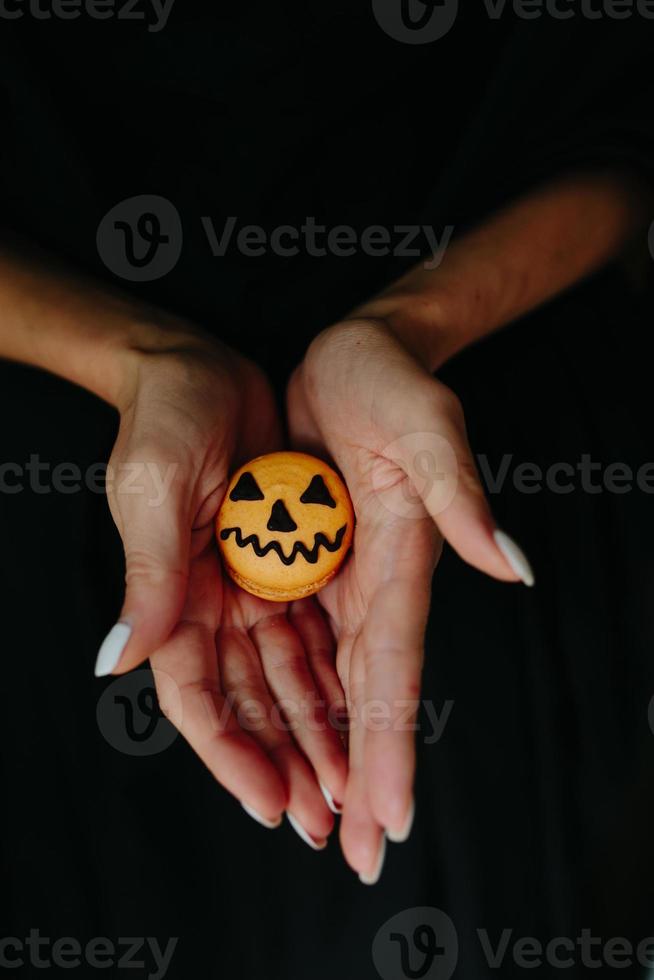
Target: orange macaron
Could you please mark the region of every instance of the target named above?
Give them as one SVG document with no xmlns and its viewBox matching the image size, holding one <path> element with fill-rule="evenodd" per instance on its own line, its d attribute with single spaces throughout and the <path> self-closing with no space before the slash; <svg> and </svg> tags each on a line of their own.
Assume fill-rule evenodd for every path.
<svg viewBox="0 0 654 980">
<path fill-rule="evenodd" d="M 351 544 L 354 530 L 354 512 L 346 486 L 338 474 L 323 461 L 307 454 L 295 452 L 278 452 L 256 458 L 240 468 L 232 478 L 217 517 L 216 536 L 226 570 L 237 584 L 252 594 L 276 601 L 288 601 L 315 593 L 335 575 L 346 556 Z"/>
</svg>

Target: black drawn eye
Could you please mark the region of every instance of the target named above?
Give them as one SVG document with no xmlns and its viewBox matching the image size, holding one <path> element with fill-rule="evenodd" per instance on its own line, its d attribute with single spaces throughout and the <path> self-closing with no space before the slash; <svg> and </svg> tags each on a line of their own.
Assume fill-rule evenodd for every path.
<svg viewBox="0 0 654 980">
<path fill-rule="evenodd" d="M 264 495 L 252 474 L 246 471 L 242 474 L 229 495 L 230 500 L 234 502 L 244 500 L 252 501 L 264 499 Z"/>
<path fill-rule="evenodd" d="M 305 504 L 319 504 L 334 508 L 336 507 L 336 503 L 331 496 L 327 487 L 323 479 L 320 475 L 316 475 L 312 479 L 309 485 L 300 497 L 300 501 Z"/>
</svg>

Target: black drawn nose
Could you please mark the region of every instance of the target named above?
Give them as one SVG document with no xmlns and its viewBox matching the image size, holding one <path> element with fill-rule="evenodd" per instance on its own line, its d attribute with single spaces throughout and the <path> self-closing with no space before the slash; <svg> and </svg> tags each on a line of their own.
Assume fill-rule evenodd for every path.
<svg viewBox="0 0 654 980">
<path fill-rule="evenodd" d="M 289 513 L 281 499 L 279 499 L 272 505 L 271 513 L 267 525 L 267 530 L 278 532 L 291 532 L 297 530 L 297 525 Z"/>
</svg>

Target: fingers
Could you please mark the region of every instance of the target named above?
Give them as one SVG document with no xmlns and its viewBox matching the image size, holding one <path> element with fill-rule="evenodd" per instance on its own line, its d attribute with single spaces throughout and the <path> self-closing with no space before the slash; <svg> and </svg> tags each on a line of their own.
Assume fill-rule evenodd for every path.
<svg viewBox="0 0 654 980">
<path fill-rule="evenodd" d="M 336 653 L 334 637 L 323 612 L 313 597 L 291 603 L 288 614 L 288 618 L 302 641 L 307 662 L 321 700 L 324 704 L 325 724 L 336 731 L 339 741 L 338 772 L 330 773 L 321 769 L 319 773 L 323 792 L 332 812 L 341 812 L 347 774 L 345 755 L 344 742 L 347 729 L 347 710 L 345 697 L 335 666 Z"/>
<path fill-rule="evenodd" d="M 318 686 L 325 698 L 327 708 L 345 708 L 345 697 L 337 672 L 335 662 L 335 641 L 324 615 L 313 597 L 292 602 L 289 608 L 288 617 L 302 641 L 308 663 Z"/>
<path fill-rule="evenodd" d="M 339 648 L 339 664 L 348 663 L 347 684 L 351 716 L 350 739 L 350 768 L 341 835 L 349 862 L 367 879 L 374 879 L 381 849 L 380 834 L 397 843 L 408 838 L 413 817 L 413 785 L 415 769 L 415 717 L 419 704 L 425 628 L 430 603 L 432 571 L 440 549 L 440 540 L 432 523 L 424 515 L 422 520 L 378 525 L 376 512 L 373 521 L 364 513 L 358 524 L 356 545 L 357 578 L 366 604 L 366 614 L 350 650 L 344 636 Z"/>
<path fill-rule="evenodd" d="M 456 395 L 432 376 L 380 321 L 350 321 L 324 331 L 312 344 L 295 386 L 303 385 L 302 395 L 329 450 L 348 480 L 350 491 L 355 497 L 358 481 L 350 479 L 353 472 L 361 473 L 361 458 L 367 454 L 378 461 L 371 469 L 378 474 L 380 485 L 371 488 L 390 503 L 392 516 L 405 516 L 413 507 L 396 481 L 398 464 L 445 538 L 462 558 L 480 570 L 499 579 L 533 584 L 533 574 L 526 558 L 514 541 L 498 532 L 477 473 L 468 442 L 461 405 Z M 306 413 L 297 412 L 299 432 L 306 428 Z M 289 389 L 289 404 L 303 403 L 293 389 Z M 368 490 L 364 477 L 361 487 L 363 497 Z M 365 452 L 352 452 L 352 446 Z"/>
<path fill-rule="evenodd" d="M 249 812 L 265 826 L 277 826 L 286 807 L 287 795 L 284 783 L 277 769 L 257 740 L 239 726 L 233 706 L 223 693 L 219 682 L 213 633 L 202 624 L 181 622 L 169 639 L 152 657 L 152 665 L 161 709 L 176 726 L 215 778 L 247 808 Z"/>
<path fill-rule="evenodd" d="M 190 534 L 175 526 L 161 514 L 161 518 L 130 522 L 125 530 L 126 591 L 120 621 L 127 623 L 133 628 L 130 639 L 114 672 L 122 673 L 133 668 L 151 655 L 167 638 L 178 621 L 184 604 L 188 577 L 188 554 Z"/>
<path fill-rule="evenodd" d="M 266 826 L 277 826 L 285 809 L 302 839 L 318 850 L 323 847 L 334 822 L 307 761 L 295 745 L 285 722 L 268 690 L 257 651 L 246 628 L 228 623 L 215 630 L 221 618 L 219 566 L 211 548 L 192 562 L 187 601 L 180 622 L 164 646 L 152 656 L 161 705 L 217 780 L 238 798 L 250 814 Z"/>
<path fill-rule="evenodd" d="M 430 578 L 413 576 L 404 580 L 394 579 L 380 585 L 370 604 L 361 637 L 362 655 L 365 666 L 365 703 L 367 714 L 364 720 L 365 741 L 364 758 L 369 805 L 376 822 L 384 828 L 390 840 L 400 842 L 407 839 L 413 816 L 413 785 L 415 770 L 415 720 L 420 701 L 420 695 L 424 634 L 430 599 Z"/>
<path fill-rule="evenodd" d="M 349 740 L 349 773 L 340 828 L 340 841 L 345 858 L 364 884 L 375 884 L 381 874 L 385 853 L 385 836 L 382 828 L 375 819 L 370 806 L 367 775 L 365 768 L 365 729 L 362 720 L 365 697 L 365 664 L 360 651 L 355 649 L 348 659 L 347 651 L 339 650 L 339 656 L 350 662 L 349 678 L 347 683 L 349 707 L 352 718 Z M 345 645 L 353 642 L 350 638 L 344 636 L 341 642 Z M 360 639 L 355 639 L 354 644 L 360 644 Z"/>
<path fill-rule="evenodd" d="M 207 547 L 192 561 L 188 594 L 181 621 L 167 641 L 150 657 L 161 708 L 186 739 L 215 778 L 244 805 L 253 816 L 266 826 L 277 826 L 287 803 L 286 787 L 276 767 L 255 736 L 240 726 L 237 714 L 221 683 L 215 639 L 217 626 L 222 612 L 222 583 L 217 559 L 211 547 Z"/>
<path fill-rule="evenodd" d="M 350 752 L 350 770 L 340 828 L 340 841 L 344 857 L 350 866 L 358 875 L 363 884 L 372 885 L 377 883 L 383 869 L 386 847 L 386 837 L 383 830 L 376 821 L 372 813 L 366 791 L 366 781 L 363 765 L 354 762 L 353 750 Z"/>
<path fill-rule="evenodd" d="M 241 728 L 245 727 L 265 752 L 278 771 L 285 789 L 287 814 L 294 828 L 306 842 L 315 849 L 322 849 L 333 826 L 333 818 L 324 800 L 310 766 L 294 743 L 279 705 L 273 701 L 261 668 L 260 656 L 251 638 L 245 630 L 232 626 L 222 626 L 218 633 L 217 647 L 223 690 L 232 704 Z"/>
<path fill-rule="evenodd" d="M 392 444 L 393 452 L 443 536 L 464 560 L 481 571 L 501 580 L 522 581 L 527 585 L 533 585 L 533 573 L 524 554 L 515 542 L 497 528 L 481 484 L 467 437 L 463 413 L 459 400 L 449 389 L 430 378 L 425 377 L 413 394 L 410 407 L 402 423 L 402 433 Z"/>
<path fill-rule="evenodd" d="M 256 645 L 267 686 L 277 706 L 282 709 L 294 739 L 311 764 L 321 785 L 327 788 L 326 800 L 342 801 L 347 773 L 347 764 L 343 745 L 336 731 L 329 722 L 324 702 L 308 664 L 300 635 L 284 614 L 272 613 L 255 624 L 249 632 Z M 317 624 L 312 620 L 312 628 L 316 630 Z"/>
<path fill-rule="evenodd" d="M 304 368 L 302 363 L 293 372 L 288 382 L 286 393 L 287 423 L 292 446 L 301 449 L 306 452 L 321 456 L 324 452 L 324 446 L 322 436 L 314 418 L 306 395 L 305 384 L 303 374 Z"/>
<path fill-rule="evenodd" d="M 134 481 L 109 495 L 111 510 L 122 538 L 125 555 L 125 572 L 126 590 L 118 625 L 111 631 L 101 649 L 96 662 L 96 676 L 128 671 L 149 657 L 167 640 L 180 617 L 186 596 L 191 534 L 191 522 L 183 507 L 180 490 L 169 481 L 166 488 L 165 467 L 149 462 L 141 466 L 134 463 Z"/>
</svg>

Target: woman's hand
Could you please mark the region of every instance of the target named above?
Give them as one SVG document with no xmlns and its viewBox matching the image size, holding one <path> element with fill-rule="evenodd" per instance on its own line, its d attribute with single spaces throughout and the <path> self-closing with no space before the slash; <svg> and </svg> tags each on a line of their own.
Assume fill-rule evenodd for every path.
<svg viewBox="0 0 654 980">
<path fill-rule="evenodd" d="M 404 839 L 411 824 L 414 759 L 413 735 L 405 723 L 407 702 L 418 706 L 423 632 L 429 605 L 431 575 L 443 536 L 466 561 L 499 579 L 534 581 L 528 562 L 514 542 L 494 526 L 468 446 L 462 410 L 455 395 L 430 375 L 457 352 L 556 295 L 613 258 L 640 225 L 649 193 L 629 175 L 607 172 L 566 175 L 533 190 L 452 243 L 437 268 L 418 265 L 355 311 L 353 318 L 326 330 L 313 342 L 288 387 L 289 426 L 296 445 L 331 455 L 344 475 L 353 498 L 357 519 L 353 554 L 341 573 L 319 594 L 338 638 L 337 666 L 351 710 L 350 767 L 341 832 L 345 857 L 369 881 L 376 877 L 383 855 L 383 830 L 392 840 Z M 367 704 L 376 718 L 362 719 Z M 377 703 L 388 713 L 382 719 Z"/>
<path fill-rule="evenodd" d="M 331 656 L 333 640 L 316 603 L 309 601 L 288 605 L 260 601 L 237 589 L 223 575 L 214 543 L 213 520 L 233 468 L 251 457 L 279 447 L 280 429 L 269 384 L 252 363 L 177 319 L 61 269 L 53 258 L 0 247 L 0 355 L 50 371 L 86 388 L 113 405 L 120 413 L 120 432 L 111 458 L 107 484 L 109 503 L 125 547 L 127 586 L 122 614 L 99 651 L 96 674 L 123 673 L 150 656 L 161 704 L 217 779 L 261 820 L 275 826 L 285 808 L 307 841 L 320 845 L 332 827 L 332 820 L 315 775 L 337 801 L 343 796 L 347 764 L 339 737 L 323 715 L 342 695 Z M 288 725 L 275 707 L 284 698 Z"/>
<path fill-rule="evenodd" d="M 341 572 L 318 594 L 338 639 L 337 669 L 347 697 L 350 716 L 349 771 L 341 828 L 341 841 L 347 860 L 367 883 L 377 879 L 383 858 L 384 832 L 392 840 L 405 840 L 413 816 L 414 736 L 412 727 L 419 701 L 424 632 L 429 606 L 432 576 L 443 538 L 469 563 L 500 580 L 531 582 L 531 571 L 520 551 L 506 536 L 499 536 L 480 484 L 466 436 L 462 409 L 455 394 L 439 382 L 413 357 L 381 319 L 353 319 L 327 329 L 315 339 L 288 386 L 288 417 L 293 444 L 334 458 L 348 484 L 357 518 L 353 553 Z"/>
<path fill-rule="evenodd" d="M 284 809 L 307 842 L 321 848 L 334 822 L 315 777 L 339 800 L 343 796 L 346 774 L 345 754 L 337 733 L 326 721 L 326 710 L 342 696 L 330 650 L 334 640 L 314 600 L 288 604 L 267 602 L 241 591 L 223 574 L 214 540 L 214 518 L 233 468 L 253 456 L 279 448 L 280 430 L 271 391 L 263 375 L 250 361 L 215 343 L 190 333 L 169 347 L 127 353 L 119 397 L 120 431 L 109 464 L 108 496 L 112 514 L 125 545 L 126 593 L 118 625 L 111 631 L 99 654 L 96 674 L 123 673 L 150 657 L 161 706 L 213 774 L 262 824 L 276 826 Z M 275 706 L 284 701 L 285 717 Z"/>
</svg>

